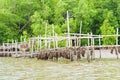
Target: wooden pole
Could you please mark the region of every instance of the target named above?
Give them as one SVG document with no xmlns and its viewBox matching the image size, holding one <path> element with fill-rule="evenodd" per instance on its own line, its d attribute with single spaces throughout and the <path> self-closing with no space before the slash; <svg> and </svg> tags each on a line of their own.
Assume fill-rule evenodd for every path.
<svg viewBox="0 0 120 80">
<path fill-rule="evenodd" d="M 13 53 L 14 42 L 13 38 L 12 41 L 12 51 Z"/>
<path fill-rule="evenodd" d="M 100 34 L 99 37 L 99 48 L 100 46 L 99 50 L 100 54 L 99 58 L 101 58 L 101 45 Z"/>
<path fill-rule="evenodd" d="M 82 24 L 82 20 L 80 23 L 80 39 L 79 46 L 81 46 L 81 36 Z"/>
<path fill-rule="evenodd" d="M 88 46 L 90 46 L 89 41 L 90 43 L 89 38 L 89 32 L 88 35 Z"/>
<path fill-rule="evenodd" d="M 3 56 L 5 56 L 5 43 L 3 41 Z"/>
<path fill-rule="evenodd" d="M 116 36 L 116 46 L 118 46 L 118 29 L 117 27 Z"/>
<path fill-rule="evenodd" d="M 118 29 L 117 27 L 116 36 L 116 50 L 117 60 L 119 58 L 118 49 Z"/>
<path fill-rule="evenodd" d="M 47 35 L 47 23 L 46 21 L 45 30 L 45 37 L 46 39 Z M 45 49 L 47 48 L 47 40 L 45 39 Z"/>
<path fill-rule="evenodd" d="M 52 36 L 54 37 L 54 24 L 52 24 L 52 34 L 53 32 Z"/>
<path fill-rule="evenodd" d="M 67 10 L 67 23 L 68 35 L 68 45 L 70 48 L 70 32 L 69 19 L 69 14 Z"/>
<path fill-rule="evenodd" d="M 38 36 L 38 46 L 37 50 L 40 51 L 40 36 Z"/>
<path fill-rule="evenodd" d="M 40 38 L 40 51 L 42 48 L 42 44 L 41 35 Z"/>
<path fill-rule="evenodd" d="M 16 49 L 15 47 L 16 51 L 15 54 L 16 52 L 16 58 L 18 55 L 18 50 L 17 52 L 18 45 L 17 44 L 17 40 L 15 40 L 15 43 L 16 47 L 15 45 Z"/>
<path fill-rule="evenodd" d="M 9 42 L 8 40 L 7 45 L 7 52 L 6 50 L 7 55 L 5 56 L 9 57 L 9 52 L 10 54 L 9 48 L 10 50 Z"/>
<path fill-rule="evenodd" d="M 94 44 L 94 39 L 92 31 L 91 34 L 91 45 L 93 53 L 92 54 L 91 58 L 92 60 L 95 59 L 95 55 Z"/>
<path fill-rule="evenodd" d="M 53 42 L 53 47 L 55 50 L 55 37 L 54 28 L 54 24 L 52 24 L 52 30 Z"/>
<path fill-rule="evenodd" d="M 32 38 L 32 49 L 31 56 L 33 54 L 33 50 L 34 46 L 33 47 L 34 43 L 34 40 Z"/>
<path fill-rule="evenodd" d="M 74 34 L 74 46 L 76 46 L 76 38 Z"/>
<path fill-rule="evenodd" d="M 58 45 L 57 34 L 55 34 L 56 36 L 55 40 L 56 44 L 56 48 L 58 48 Z"/>
</svg>

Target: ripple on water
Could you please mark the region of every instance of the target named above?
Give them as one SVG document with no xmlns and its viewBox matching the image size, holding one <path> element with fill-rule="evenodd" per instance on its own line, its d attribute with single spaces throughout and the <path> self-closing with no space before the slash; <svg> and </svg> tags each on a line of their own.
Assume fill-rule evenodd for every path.
<svg viewBox="0 0 120 80">
<path fill-rule="evenodd" d="M 33 80 L 80 80 L 78 79 L 85 80 L 99 80 L 114 79 L 118 79 L 120 78 L 119 74 L 120 70 L 119 68 L 120 66 L 120 62 L 116 60 L 97 60 L 93 62 L 89 63 L 80 61 L 70 62 L 65 62 L 57 61 L 59 62 L 53 61 L 45 61 L 39 60 L 39 61 L 35 59 L 21 58 L 15 59 L 17 58 L 0 58 L 0 80 Z"/>
</svg>

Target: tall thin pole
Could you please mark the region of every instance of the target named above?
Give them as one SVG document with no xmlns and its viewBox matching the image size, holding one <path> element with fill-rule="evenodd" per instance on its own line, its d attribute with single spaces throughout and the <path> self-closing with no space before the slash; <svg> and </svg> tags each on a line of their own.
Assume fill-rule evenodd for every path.
<svg viewBox="0 0 120 80">
<path fill-rule="evenodd" d="M 47 23 L 46 21 L 45 28 L 45 37 L 47 37 Z"/>
<path fill-rule="evenodd" d="M 117 27 L 116 36 L 116 46 L 118 46 L 118 29 Z"/>
<path fill-rule="evenodd" d="M 80 39 L 79 46 L 81 46 L 81 36 L 82 24 L 82 20 L 80 23 Z"/>
<path fill-rule="evenodd" d="M 89 32 L 88 35 L 88 48 L 89 46 L 89 41 L 90 43 L 89 38 Z"/>
<path fill-rule="evenodd" d="M 99 51 L 100 53 L 99 58 L 101 58 L 101 42 L 100 37 L 101 37 L 99 33 L 99 48 L 100 46 Z"/>
<path fill-rule="evenodd" d="M 45 30 L 45 37 L 46 39 L 47 35 L 47 23 L 46 21 Z M 47 48 L 47 40 L 45 39 L 45 49 Z"/>
<path fill-rule="evenodd" d="M 53 38 L 54 36 L 54 24 L 52 24 L 52 28 Z"/>
<path fill-rule="evenodd" d="M 52 24 L 52 31 L 53 35 L 52 33 L 53 39 L 53 47 L 55 50 L 55 39 L 54 28 L 54 24 Z"/>
<path fill-rule="evenodd" d="M 80 23 L 80 34 L 81 36 L 82 24 L 82 20 Z"/>
<path fill-rule="evenodd" d="M 70 48 L 70 31 L 69 20 L 69 14 L 67 10 L 67 23 L 68 35 L 69 40 L 68 41 L 69 44 L 68 44 Z"/>
</svg>

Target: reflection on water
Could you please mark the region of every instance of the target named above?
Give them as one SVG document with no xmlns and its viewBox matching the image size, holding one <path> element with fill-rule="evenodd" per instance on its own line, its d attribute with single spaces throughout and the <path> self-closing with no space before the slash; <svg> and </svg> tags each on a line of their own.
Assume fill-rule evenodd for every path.
<svg viewBox="0 0 120 80">
<path fill-rule="evenodd" d="M 87 61 L 77 61 L 73 62 L 65 61 L 67 62 L 61 61 L 44 61 L 35 59 L 21 58 L 0 58 L 0 80 L 81 80 L 79 79 L 84 80 L 101 80 L 105 79 L 109 80 L 114 79 L 119 79 L 120 77 L 119 75 L 120 69 L 119 70 L 120 64 L 119 66 L 120 62 L 119 60 L 111 59 L 113 60 L 98 60 L 94 61 L 91 63 L 87 63 Z"/>
</svg>

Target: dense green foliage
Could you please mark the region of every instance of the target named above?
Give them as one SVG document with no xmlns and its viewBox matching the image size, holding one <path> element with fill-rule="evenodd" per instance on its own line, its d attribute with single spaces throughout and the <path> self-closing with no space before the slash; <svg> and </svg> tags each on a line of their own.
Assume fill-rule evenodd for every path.
<svg viewBox="0 0 120 80">
<path fill-rule="evenodd" d="M 70 16 L 70 32 L 77 32 L 78 34 L 79 30 L 80 23 L 82 20 L 83 24 L 82 29 L 82 33 L 87 33 L 92 31 L 95 34 L 111 34 L 111 33 L 115 34 L 115 31 L 117 27 L 120 27 L 120 0 L 0 0 L 0 43 L 2 43 L 4 41 L 15 39 L 19 39 L 21 35 L 27 35 L 27 37 L 30 37 L 39 35 L 44 36 L 45 32 L 45 27 L 47 24 L 47 28 L 48 32 L 47 35 L 49 35 L 52 33 L 52 29 L 51 28 L 53 23 L 55 27 L 55 33 L 60 34 L 67 32 L 66 17 L 66 12 L 68 9 Z M 106 32 L 106 29 L 109 28 L 109 31 Z M 114 43 L 113 41 L 112 45 Z M 104 43 L 107 44 L 109 43 Z"/>
</svg>

